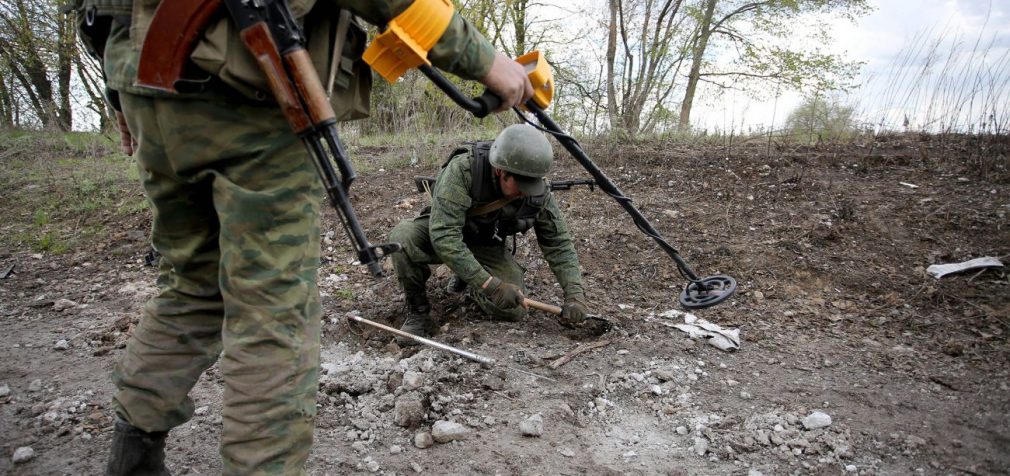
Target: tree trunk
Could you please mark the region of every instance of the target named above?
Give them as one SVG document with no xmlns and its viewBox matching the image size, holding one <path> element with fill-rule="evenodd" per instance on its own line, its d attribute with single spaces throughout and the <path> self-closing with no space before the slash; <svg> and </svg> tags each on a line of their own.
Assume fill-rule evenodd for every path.
<svg viewBox="0 0 1010 476">
<path fill-rule="evenodd" d="M 11 92 L 7 85 L 8 79 L 0 70 L 0 129 L 8 129 L 14 127 L 13 116 L 13 99 L 11 96 Z"/>
<path fill-rule="evenodd" d="M 694 98 L 700 78 L 702 64 L 709 39 L 712 33 L 711 26 L 717 0 L 705 0 L 703 17 L 700 24 L 693 51 L 692 65 L 688 77 L 684 98 L 681 104 L 681 111 L 679 117 L 678 128 L 681 132 L 690 130 L 690 116 Z"/>
<path fill-rule="evenodd" d="M 619 0 L 609 0 L 609 5 L 610 19 L 608 25 L 608 39 L 606 55 L 606 68 L 607 106 L 611 127 L 616 128 L 620 126 L 619 114 L 616 97 L 617 94 L 615 84 L 615 70 L 617 35 L 618 28 L 617 23 L 617 12 L 620 7 Z"/>
<path fill-rule="evenodd" d="M 72 130 L 73 118 L 70 99 L 71 95 L 71 78 L 76 50 L 76 26 L 71 14 L 58 14 L 59 30 L 59 35 L 57 47 L 57 69 L 56 74 L 58 83 L 60 103 L 58 109 L 59 127 L 66 132 Z"/>
</svg>

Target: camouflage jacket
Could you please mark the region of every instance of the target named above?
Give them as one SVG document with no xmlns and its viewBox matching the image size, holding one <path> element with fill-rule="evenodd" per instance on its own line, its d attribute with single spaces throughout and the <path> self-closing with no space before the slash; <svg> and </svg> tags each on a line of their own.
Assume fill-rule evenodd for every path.
<svg viewBox="0 0 1010 476">
<path fill-rule="evenodd" d="M 472 163 L 475 159 L 472 153 L 466 152 L 452 157 L 439 174 L 432 192 L 429 232 L 434 250 L 438 257 L 469 285 L 478 290 L 490 275 L 477 261 L 464 242 L 464 229 L 467 223 L 467 211 L 477 207 L 472 198 Z M 536 217 L 533 227 L 539 247 L 564 292 L 565 297 L 580 297 L 584 295 L 578 258 L 564 219 L 552 195 L 548 192 L 543 208 Z M 518 198 L 500 209 L 503 221 L 515 215 L 524 201 Z"/>
<path fill-rule="evenodd" d="M 104 54 L 104 64 L 107 86 L 112 90 L 147 96 L 156 96 L 168 94 L 149 89 L 136 87 L 135 82 L 140 49 L 146 32 L 159 0 L 134 0 L 130 28 L 114 22 Z M 489 41 L 470 23 L 455 12 L 447 29 L 429 53 L 427 58 L 438 68 L 466 79 L 476 80 L 486 75 L 491 67 L 495 52 Z M 294 15 L 304 20 L 307 34 L 313 29 L 308 23 L 319 22 L 321 17 L 331 20 L 338 8 L 346 9 L 373 25 L 383 25 L 410 6 L 414 0 L 289 0 Z M 308 51 L 321 76 L 326 75 L 320 66 L 328 66 L 332 45 L 327 41 L 315 41 L 309 36 Z M 241 46 L 236 34 L 233 39 L 228 41 L 227 47 Z M 202 93 L 197 86 L 189 96 L 198 96 Z"/>
</svg>

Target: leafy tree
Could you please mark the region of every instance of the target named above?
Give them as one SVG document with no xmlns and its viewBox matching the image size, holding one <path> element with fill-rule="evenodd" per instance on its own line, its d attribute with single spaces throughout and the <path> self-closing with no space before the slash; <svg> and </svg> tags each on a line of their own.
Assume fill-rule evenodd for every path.
<svg viewBox="0 0 1010 476">
<path fill-rule="evenodd" d="M 844 88 L 857 72 L 858 65 L 844 60 L 840 56 L 822 52 L 817 46 L 826 43 L 830 37 L 828 26 L 820 20 L 829 14 L 851 19 L 868 12 L 870 8 L 867 0 L 699 0 L 688 8 L 688 14 L 695 19 L 696 26 L 688 47 L 691 51 L 691 62 L 677 126 L 684 131 L 690 127 L 690 116 L 699 83 L 704 82 L 720 88 L 739 88 L 757 92 L 754 86 L 774 83 L 796 89 L 830 90 Z M 727 64 L 716 64 L 712 59 L 717 55 L 730 55 L 733 59 Z M 797 39 L 797 34 L 808 25 L 813 33 Z"/>
<path fill-rule="evenodd" d="M 687 52 L 679 46 L 685 40 L 683 23 L 685 18 L 681 13 L 684 0 L 609 0 L 608 34 L 605 65 L 606 71 L 607 105 L 611 127 L 631 134 L 654 130 L 668 114 L 664 105 L 676 86 L 676 78 Z"/>
<path fill-rule="evenodd" d="M 44 126 L 69 130 L 72 126 L 71 95 L 71 74 L 75 59 L 79 53 L 75 47 L 76 33 L 72 19 L 60 12 L 56 2 L 48 0 L 5 0 L 0 3 L 0 76 L 5 84 L 0 89 L 3 119 L 7 126 L 19 125 L 13 121 L 21 121 L 21 107 L 26 103 L 34 118 Z"/>
<path fill-rule="evenodd" d="M 818 93 L 807 97 L 800 105 L 789 114 L 786 121 L 786 128 L 794 138 L 811 142 L 843 138 L 852 134 L 856 131 L 856 127 L 854 115 L 854 107 L 843 104 L 835 98 L 829 99 Z"/>
</svg>

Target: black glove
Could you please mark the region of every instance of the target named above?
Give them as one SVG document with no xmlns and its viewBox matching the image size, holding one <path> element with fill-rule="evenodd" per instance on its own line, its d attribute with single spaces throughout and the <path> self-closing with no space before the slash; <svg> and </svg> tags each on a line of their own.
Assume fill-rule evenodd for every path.
<svg viewBox="0 0 1010 476">
<path fill-rule="evenodd" d="M 560 317 L 562 322 L 571 325 L 576 325 L 581 323 L 586 319 L 588 312 L 587 306 L 582 301 L 583 298 L 579 297 L 571 297 L 566 299 L 565 303 L 562 307 L 562 312 Z"/>
<path fill-rule="evenodd" d="M 483 292 L 490 298 L 494 305 L 501 309 L 510 309 L 524 305 L 524 296 L 521 289 L 517 286 L 510 283 L 504 282 L 498 278 L 492 277 L 488 284 L 483 288 Z"/>
</svg>

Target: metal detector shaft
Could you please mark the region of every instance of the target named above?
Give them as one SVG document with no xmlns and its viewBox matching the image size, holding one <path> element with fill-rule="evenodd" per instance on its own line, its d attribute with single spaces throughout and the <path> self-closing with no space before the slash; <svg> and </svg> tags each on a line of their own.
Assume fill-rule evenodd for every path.
<svg viewBox="0 0 1010 476">
<path fill-rule="evenodd" d="M 662 237 L 640 211 L 632 204 L 632 200 L 625 195 L 585 153 L 574 138 L 566 133 L 537 105 L 530 99 L 525 105 L 527 109 L 535 115 L 540 123 L 547 129 L 556 133 L 555 137 L 578 162 L 592 175 L 600 189 L 615 199 L 633 219 L 636 225 L 646 234 L 650 237 L 673 259 L 689 280 L 696 281 L 700 279 L 682 258 L 677 250 Z"/>
<path fill-rule="evenodd" d="M 348 319 L 374 327 L 396 335 L 411 339 L 422 344 L 455 354 L 477 363 L 490 366 L 495 364 L 496 360 L 450 346 L 442 343 L 418 336 L 353 315 L 347 315 Z"/>
</svg>

